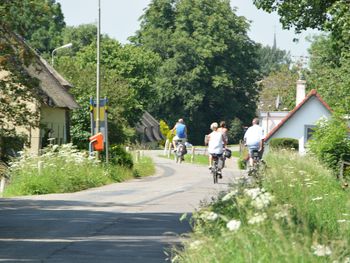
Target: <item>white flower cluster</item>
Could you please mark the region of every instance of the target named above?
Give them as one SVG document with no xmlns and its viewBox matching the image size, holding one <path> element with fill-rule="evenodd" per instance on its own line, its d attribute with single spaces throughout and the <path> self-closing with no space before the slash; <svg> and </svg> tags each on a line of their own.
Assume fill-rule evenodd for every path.
<svg viewBox="0 0 350 263">
<path fill-rule="evenodd" d="M 312 246 L 313 252 L 314 255 L 322 257 L 320 256 L 328 256 L 332 254 L 332 253 L 331 249 L 327 246 L 319 244 Z"/>
<path fill-rule="evenodd" d="M 260 213 L 262 214 L 256 213 L 255 213 L 253 217 L 252 217 L 248 220 L 248 224 L 258 224 L 262 222 L 266 219 L 267 219 L 267 217 L 266 213 Z"/>
<path fill-rule="evenodd" d="M 231 231 L 236 231 L 240 228 L 241 222 L 239 220 L 235 220 L 233 219 L 229 221 L 226 225 L 227 228 Z"/>
<path fill-rule="evenodd" d="M 236 190 L 232 190 L 232 191 L 226 194 L 222 199 L 222 201 L 227 201 L 229 200 L 237 194 L 239 192 Z"/>
<path fill-rule="evenodd" d="M 78 150 L 71 144 L 65 144 L 60 146 L 56 145 L 51 146 L 45 149 L 45 151 L 42 155 L 38 156 L 32 155 L 22 151 L 20 157 L 10 164 L 12 170 L 18 170 L 30 167 L 34 169 L 38 168 L 39 166 L 46 167 L 57 167 L 57 161 L 66 163 L 70 163 L 80 165 L 82 165 L 88 162 L 89 163 L 97 164 L 99 161 L 89 158 L 87 153 Z"/>
<path fill-rule="evenodd" d="M 322 197 L 316 197 L 311 199 L 313 201 L 323 200 L 322 199 L 324 198 Z"/>
<path fill-rule="evenodd" d="M 197 240 L 193 241 L 191 244 L 190 242 L 189 248 L 195 250 L 199 248 L 204 242 L 200 240 Z"/>
<path fill-rule="evenodd" d="M 214 213 L 216 212 L 210 212 L 206 211 L 202 213 L 200 217 L 204 220 L 214 221 L 218 218 L 218 214 Z"/>
<path fill-rule="evenodd" d="M 252 199 L 252 206 L 259 210 L 260 210 L 267 207 L 271 202 L 273 200 L 273 196 L 269 193 L 264 190 L 266 189 L 255 188 L 251 188 L 253 189 L 246 189 L 245 188 L 244 193 Z"/>
</svg>

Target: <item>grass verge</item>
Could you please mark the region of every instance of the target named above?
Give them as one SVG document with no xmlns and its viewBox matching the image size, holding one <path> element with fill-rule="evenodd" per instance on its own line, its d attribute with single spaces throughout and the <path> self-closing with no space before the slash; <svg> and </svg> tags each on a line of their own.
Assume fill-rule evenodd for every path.
<svg viewBox="0 0 350 263">
<path fill-rule="evenodd" d="M 44 154 L 38 157 L 30 156 L 24 156 L 12 164 L 10 170 L 10 180 L 5 189 L 4 196 L 6 197 L 26 195 L 33 195 L 55 193 L 62 193 L 73 192 L 117 182 L 124 181 L 133 178 L 147 176 L 153 174 L 155 169 L 151 158 L 145 157 L 141 158 L 139 162 L 135 163 L 133 169 L 111 164 L 108 166 L 93 159 L 88 158 L 85 153 L 80 152 L 70 145 L 65 145 L 55 149 L 51 149 Z"/>
<path fill-rule="evenodd" d="M 190 239 L 185 242 L 183 251 L 175 251 L 173 262 L 324 262 L 350 262 L 350 193 L 341 189 L 339 182 L 332 176 L 331 172 L 324 168 L 311 157 L 301 157 L 296 154 L 283 152 L 269 154 L 265 159 L 269 165 L 263 176 L 262 187 L 252 184 L 243 179 L 235 181 L 229 192 L 220 194 L 213 202 L 203 205 L 202 209 L 196 212 L 191 219 L 194 229 Z"/>
</svg>

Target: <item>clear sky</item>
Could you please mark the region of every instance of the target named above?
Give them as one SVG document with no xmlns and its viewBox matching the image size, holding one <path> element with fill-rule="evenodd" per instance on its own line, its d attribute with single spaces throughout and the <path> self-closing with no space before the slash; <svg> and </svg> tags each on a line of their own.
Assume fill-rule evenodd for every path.
<svg viewBox="0 0 350 263">
<path fill-rule="evenodd" d="M 307 49 L 311 44 L 304 38 L 316 33 L 313 31 L 307 31 L 296 37 L 293 31 L 282 30 L 278 15 L 276 14 L 270 14 L 257 9 L 253 4 L 253 0 L 231 0 L 231 7 L 237 7 L 237 14 L 244 16 L 251 21 L 251 26 L 249 35 L 254 41 L 271 46 L 273 43 L 274 31 L 276 31 L 277 41 L 278 48 L 290 51 L 292 56 L 303 56 L 307 55 Z M 127 38 L 132 35 L 139 27 L 139 17 L 143 14 L 144 10 L 152 0 L 101 0 L 101 31 L 118 40 L 123 43 L 127 43 Z M 90 23 L 96 23 L 97 19 L 97 12 L 98 0 L 55 0 L 61 4 L 62 9 L 67 25 L 75 25 Z M 298 43 L 292 42 L 295 37 L 300 38 Z"/>
</svg>

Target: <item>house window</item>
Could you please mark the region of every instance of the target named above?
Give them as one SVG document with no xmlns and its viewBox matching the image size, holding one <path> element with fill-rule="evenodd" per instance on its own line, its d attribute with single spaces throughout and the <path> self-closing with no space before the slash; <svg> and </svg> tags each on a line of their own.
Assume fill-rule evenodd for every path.
<svg viewBox="0 0 350 263">
<path fill-rule="evenodd" d="M 304 143 L 308 143 L 306 142 L 309 141 L 312 137 L 312 133 L 313 135 L 314 130 L 316 127 L 316 125 L 305 125 L 304 139 Z"/>
</svg>

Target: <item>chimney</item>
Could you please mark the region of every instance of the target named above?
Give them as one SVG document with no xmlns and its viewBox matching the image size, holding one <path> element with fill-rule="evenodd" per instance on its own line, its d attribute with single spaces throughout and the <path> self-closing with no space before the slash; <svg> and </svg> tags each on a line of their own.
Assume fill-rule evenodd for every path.
<svg viewBox="0 0 350 263">
<path fill-rule="evenodd" d="M 296 105 L 297 105 L 305 98 L 306 82 L 305 80 L 299 79 L 298 81 L 297 79 L 296 94 Z"/>
</svg>

